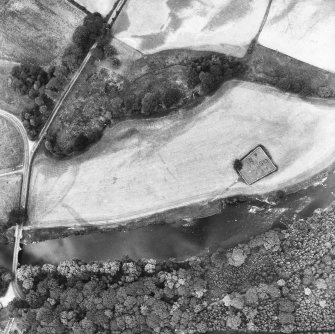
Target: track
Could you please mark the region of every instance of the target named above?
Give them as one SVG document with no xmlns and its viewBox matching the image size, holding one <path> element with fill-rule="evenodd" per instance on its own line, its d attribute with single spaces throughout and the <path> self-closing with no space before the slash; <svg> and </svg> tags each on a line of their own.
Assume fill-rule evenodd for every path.
<svg viewBox="0 0 335 334">
<path fill-rule="evenodd" d="M 4 112 L 5 117 L 12 120 L 18 127 L 25 141 L 25 157 L 23 177 L 20 202 L 23 209 L 27 210 L 28 208 L 29 186 L 33 161 L 35 155 L 43 141 L 52 123 L 58 114 L 61 108 L 63 103 L 66 99 L 79 78 L 90 59 L 92 54 L 92 50 L 98 45 L 94 43 L 79 68 L 69 82 L 55 106 L 49 118 L 43 127 L 39 135 L 38 139 L 33 145 L 29 145 L 29 141 L 27 138 L 26 132 L 21 122 L 14 116 L 4 111 L 0 110 L 0 115 Z M 15 231 L 15 243 L 13 257 L 12 270 L 15 277 L 13 284 L 14 291 L 17 297 L 23 299 L 24 297 L 23 293 L 17 283 L 17 277 L 18 257 L 20 249 L 20 244 L 22 237 L 23 225 L 17 225 Z M 108 23 L 112 27 L 123 8 L 127 0 L 119 0 L 115 5 L 108 16 Z"/>
</svg>

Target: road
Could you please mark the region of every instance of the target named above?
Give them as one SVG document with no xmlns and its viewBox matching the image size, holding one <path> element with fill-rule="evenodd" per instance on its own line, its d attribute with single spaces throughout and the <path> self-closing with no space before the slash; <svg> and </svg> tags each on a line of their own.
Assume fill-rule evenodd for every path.
<svg viewBox="0 0 335 334">
<path fill-rule="evenodd" d="M 29 186 L 33 161 L 35 155 L 46 136 L 49 129 L 52 123 L 58 114 L 61 108 L 63 103 L 66 99 L 80 76 L 91 57 L 92 51 L 98 44 L 94 43 L 82 63 L 65 88 L 61 96 L 57 102 L 49 118 L 43 127 L 36 142 L 31 145 L 27 137 L 26 132 L 21 122 L 14 116 L 4 111 L 0 110 L 0 114 L 14 122 L 18 127 L 25 141 L 25 160 L 23 170 L 23 176 L 20 202 L 22 208 L 27 210 L 28 208 Z M 18 257 L 20 249 L 20 242 L 21 242 L 23 226 L 21 225 L 17 225 L 15 231 L 15 243 L 13 257 L 12 270 L 15 276 L 15 280 L 13 283 L 14 290 L 17 297 L 22 298 L 24 297 L 22 292 L 17 283 L 17 277 Z M 108 23 L 112 27 L 125 4 L 127 0 L 119 0 L 115 5 L 111 11 L 111 13 L 108 17 Z"/>
</svg>

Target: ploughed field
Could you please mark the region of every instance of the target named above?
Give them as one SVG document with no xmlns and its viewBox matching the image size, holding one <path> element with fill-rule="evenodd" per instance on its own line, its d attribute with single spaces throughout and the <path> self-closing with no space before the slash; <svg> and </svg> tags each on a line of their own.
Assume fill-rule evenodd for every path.
<svg viewBox="0 0 335 334">
<path fill-rule="evenodd" d="M 120 40 L 145 53 L 149 53 L 176 48 L 189 48 L 197 50 L 201 50 L 222 52 L 236 56 L 243 56 L 252 40 L 258 32 L 268 4 L 268 0 L 210 0 L 206 1 L 196 0 L 130 0 L 126 5 L 115 25 L 115 34 Z"/>
<path fill-rule="evenodd" d="M 65 48 L 71 41 L 72 34 L 77 26 L 81 24 L 85 14 L 80 10 L 65 0 L 27 0 L 23 1 L 13 0 L 6 0 L 2 2 L 0 10 L 0 41 L 1 47 L 0 54 L 0 58 L 6 59 L 19 62 L 30 61 L 36 62 L 40 65 L 48 65 L 51 63 L 58 63 L 58 59 L 62 54 Z"/>
<path fill-rule="evenodd" d="M 36 157 L 32 171 L 29 205 L 29 218 L 31 226 L 42 227 L 85 225 L 92 223 L 100 223 L 105 226 L 123 225 L 130 221 L 139 220 L 154 214 L 187 206 L 205 205 L 208 201 L 238 194 L 260 194 L 285 188 L 309 179 L 334 161 L 335 141 L 335 124 L 334 103 L 330 101 L 326 103 L 303 101 L 296 96 L 283 93 L 273 88 L 256 84 L 233 81 L 223 85 L 215 94 L 193 109 L 186 112 L 182 110 L 161 118 L 128 120 L 106 129 L 102 139 L 79 156 L 63 160 L 53 160 L 41 150 Z M 239 182 L 231 186 L 238 177 L 232 166 L 234 158 L 241 157 L 258 144 L 264 144 L 279 168 L 277 172 L 250 186 Z"/>
</svg>

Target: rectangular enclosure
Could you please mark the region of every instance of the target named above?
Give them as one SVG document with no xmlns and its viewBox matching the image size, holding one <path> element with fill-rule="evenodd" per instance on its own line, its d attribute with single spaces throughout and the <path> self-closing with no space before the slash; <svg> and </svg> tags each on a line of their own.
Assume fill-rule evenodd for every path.
<svg viewBox="0 0 335 334">
<path fill-rule="evenodd" d="M 245 182 L 250 185 L 254 183 L 268 175 L 274 172 L 278 169 L 271 159 L 271 158 L 267 153 L 265 149 L 260 145 L 259 145 L 245 156 L 241 159 L 242 164 L 242 168 L 239 173 Z"/>
</svg>

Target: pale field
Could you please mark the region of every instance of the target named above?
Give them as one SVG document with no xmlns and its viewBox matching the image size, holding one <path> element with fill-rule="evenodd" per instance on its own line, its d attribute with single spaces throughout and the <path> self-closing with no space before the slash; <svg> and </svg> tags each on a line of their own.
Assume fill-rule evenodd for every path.
<svg viewBox="0 0 335 334">
<path fill-rule="evenodd" d="M 126 5 L 116 23 L 114 28 L 116 37 L 133 47 L 145 53 L 152 53 L 163 50 L 178 48 L 188 48 L 200 50 L 223 52 L 240 57 L 244 55 L 250 42 L 256 35 L 259 29 L 267 7 L 268 0 L 210 0 L 206 1 L 198 0 L 130 0 Z"/>
<path fill-rule="evenodd" d="M 194 109 L 173 114 L 160 119 L 124 121 L 106 131 L 101 141 L 76 158 L 58 161 L 46 156 L 42 151 L 37 155 L 32 171 L 29 205 L 29 217 L 31 225 L 40 227 L 65 226 L 71 227 L 89 224 L 125 225 L 130 221 L 144 218 L 150 215 L 185 206 L 200 205 L 211 200 L 239 194 L 260 194 L 282 189 L 308 179 L 328 166 L 335 160 L 335 120 L 334 105 L 312 104 L 265 86 L 234 81 L 225 84 L 211 97 Z M 241 181 L 230 187 L 238 178 L 233 168 L 233 160 L 241 157 L 259 144 L 263 144 L 269 151 L 279 170 L 249 187 Z"/>
<path fill-rule="evenodd" d="M 270 10 L 270 13 L 266 24 L 260 35 L 259 42 L 266 47 L 276 50 L 295 58 L 323 69 L 335 72 L 335 0 L 292 0 L 288 1 L 284 0 L 274 0 Z"/>
<path fill-rule="evenodd" d="M 117 0 L 77 0 L 76 2 L 81 5 L 85 7 L 88 10 L 93 13 L 94 12 L 98 12 L 105 16 L 106 15 L 108 14 L 113 7 Z"/>
<path fill-rule="evenodd" d="M 13 208 L 18 206 L 20 198 L 20 194 L 22 177 L 21 174 L 11 174 L 13 175 L 0 176 L 0 224 L 6 223 L 8 218 L 8 214 Z"/>
<path fill-rule="evenodd" d="M 14 169 L 23 166 L 24 156 L 24 144 L 23 139 L 21 134 L 15 126 L 10 122 L 6 119 L 0 116 L 0 134 L 1 138 L 0 143 L 0 174 L 7 169 Z"/>
</svg>

